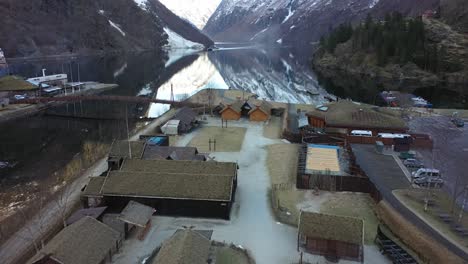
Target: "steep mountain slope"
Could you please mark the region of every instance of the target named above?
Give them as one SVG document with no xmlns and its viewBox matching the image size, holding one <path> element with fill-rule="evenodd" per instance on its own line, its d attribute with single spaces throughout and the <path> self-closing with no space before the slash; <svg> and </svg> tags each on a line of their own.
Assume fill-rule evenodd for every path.
<svg viewBox="0 0 468 264">
<path fill-rule="evenodd" d="M 146 13 L 136 6 L 134 2 L 130 0 L 73 1 L 69 0 L 57 1 L 40 0 L 34 1 L 16 1 L 0 0 L 0 41 L 7 57 L 30 56 L 70 53 L 86 53 L 98 51 L 158 49 L 164 44 L 163 30 L 157 18 Z"/>
<path fill-rule="evenodd" d="M 161 0 L 159 1 L 174 13 L 180 17 L 190 22 L 194 25 L 199 29 L 202 30 L 211 16 L 219 5 L 222 0 L 193 0 L 189 1 L 185 0 Z"/>
<path fill-rule="evenodd" d="M 177 34 L 187 40 L 194 42 L 203 44 L 206 47 L 213 45 L 213 41 L 199 30 L 195 27 L 189 22 L 180 18 L 160 2 L 157 0 L 148 0 L 146 3 L 146 10 L 155 15 L 160 19 L 164 26 Z M 168 31 L 166 29 L 166 34 Z"/>
<path fill-rule="evenodd" d="M 441 16 L 444 21 L 451 25 L 454 29 L 468 34 L 468 1 L 464 0 L 440 0 L 441 9 Z"/>
<path fill-rule="evenodd" d="M 171 12 L 156 0 L 147 1 L 143 0 L 85 0 L 81 1 L 63 0 L 59 1 L 53 0 L 20 1 L 0 0 L 0 47 L 4 50 L 6 57 L 27 57 L 72 54 L 85 54 L 101 52 L 154 50 L 161 51 L 163 46 L 167 44 L 168 34 L 168 28 L 179 35 L 194 42 L 202 43 L 207 46 L 213 44 L 210 40 L 187 22 L 181 19 Z"/>
<path fill-rule="evenodd" d="M 439 5 L 440 0 L 410 0 L 412 1 L 404 0 L 381 0 L 371 9 L 371 14 L 376 17 L 384 17 L 388 13 L 393 11 L 397 11 L 402 14 L 406 16 L 416 16 L 420 15 L 427 10 L 431 10 L 436 11 Z"/>
<path fill-rule="evenodd" d="M 347 22 L 356 22 L 362 20 L 368 13 L 373 12 L 380 15 L 393 11 L 399 11 L 406 15 L 411 15 L 419 13 L 433 6 L 438 0 L 358 0 L 267 0 L 263 1 L 257 0 L 223 0 L 218 8 L 208 22 L 204 30 L 209 36 L 218 41 L 250 41 L 274 43 L 275 42 L 285 45 L 302 47 L 316 41 L 322 36 L 338 25 Z"/>
<path fill-rule="evenodd" d="M 381 89 L 390 90 L 410 89 L 408 90 L 438 88 L 442 87 L 456 91 L 467 91 L 463 88 L 468 82 L 468 36 L 455 31 L 438 19 L 424 18 L 420 22 L 422 26 L 422 31 L 416 30 L 414 26 L 406 31 L 399 30 L 395 31 L 392 26 L 380 28 L 371 23 L 368 30 L 375 33 L 374 41 L 365 41 L 366 31 L 365 26 L 355 30 L 344 42 L 339 42 L 334 48 L 330 48 L 330 41 L 331 37 L 324 40 L 321 48 L 314 54 L 313 67 L 321 76 L 328 79 L 335 86 L 347 89 L 360 89 L 365 88 L 377 92 Z M 401 47 L 403 39 L 410 40 L 413 44 L 405 44 Z"/>
</svg>

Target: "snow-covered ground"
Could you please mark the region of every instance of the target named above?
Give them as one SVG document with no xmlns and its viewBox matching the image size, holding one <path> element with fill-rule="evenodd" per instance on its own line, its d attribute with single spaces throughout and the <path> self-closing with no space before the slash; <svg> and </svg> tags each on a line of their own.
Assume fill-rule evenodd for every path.
<svg viewBox="0 0 468 264">
<path fill-rule="evenodd" d="M 134 1 L 138 6 L 144 10 L 148 9 L 147 8 L 147 0 L 134 0 Z"/>
<path fill-rule="evenodd" d="M 174 13 L 180 17 L 190 22 L 194 25 L 201 30 L 206 24 L 208 20 L 214 12 L 222 0 L 161 0 L 159 1 Z"/>
<path fill-rule="evenodd" d="M 169 42 L 167 47 L 171 49 L 188 49 L 199 50 L 203 50 L 204 48 L 203 44 L 193 42 L 184 38 L 175 32 L 170 29 L 166 27 L 165 26 L 164 30 L 168 36 L 168 42 Z"/>
<path fill-rule="evenodd" d="M 153 216 L 153 226 L 144 241 L 140 241 L 136 238 L 132 238 L 124 242 L 121 253 L 115 256 L 114 263 L 138 263 L 145 258 L 166 239 L 170 237 L 176 230 L 189 226 L 197 230 L 213 230 L 212 240 L 237 244 L 250 251 L 257 264 L 275 264 L 298 263 L 300 258 L 299 253 L 296 248 L 297 242 L 297 228 L 282 224 L 276 221 L 272 213 L 268 197 L 268 190 L 270 186 L 270 179 L 266 165 L 267 152 L 265 146 L 282 142 L 263 137 L 264 123 L 255 123 L 244 120 L 236 122 L 231 122 L 229 126 L 243 127 L 247 128 L 245 138 L 240 152 L 218 152 L 209 154 L 219 161 L 237 161 L 239 166 L 238 177 L 238 188 L 236 194 L 236 200 L 233 206 L 230 221 L 207 219 L 200 219 Z M 365 246 L 365 263 L 380 264 L 380 263 L 390 263 L 379 253 L 377 248 Z M 309 254 L 304 254 L 303 260 L 312 263 L 328 263 L 323 257 Z M 196 135 L 197 131 L 179 138 L 179 146 L 185 146 Z M 219 119 L 209 117 L 206 125 L 219 126 Z M 348 261 L 341 261 L 338 263 L 357 263 Z"/>
</svg>

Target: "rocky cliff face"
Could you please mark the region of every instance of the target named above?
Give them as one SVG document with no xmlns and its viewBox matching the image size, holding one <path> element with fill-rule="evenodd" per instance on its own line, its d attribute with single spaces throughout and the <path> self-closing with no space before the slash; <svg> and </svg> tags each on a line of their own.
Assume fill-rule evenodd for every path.
<svg viewBox="0 0 468 264">
<path fill-rule="evenodd" d="M 348 86 L 344 83 L 353 83 L 357 86 L 365 86 L 366 83 L 370 83 L 375 86 L 388 90 L 397 90 L 403 88 L 412 89 L 434 87 L 441 85 L 462 85 L 468 83 L 468 37 L 458 33 L 445 24 L 440 21 L 432 19 L 424 19 L 425 31 L 427 42 L 436 45 L 440 50 L 443 46 L 445 53 L 441 59 L 445 65 L 457 65 L 453 71 L 433 73 L 424 70 L 412 63 L 407 63 L 404 65 L 392 64 L 388 64 L 384 66 L 378 66 L 374 54 L 353 51 L 352 40 L 337 46 L 334 55 L 321 50 L 315 54 L 313 61 L 313 65 L 315 69 L 320 75 L 333 81 L 335 85 L 343 87 Z"/>
<path fill-rule="evenodd" d="M 333 28 L 345 22 L 359 22 L 369 13 L 380 16 L 393 11 L 398 11 L 405 15 L 417 15 L 428 9 L 435 8 L 439 0 L 319 0 L 223 0 L 218 8 L 208 22 L 204 30 L 209 36 L 218 41 L 248 41 L 272 43 L 276 42 L 285 46 L 303 47 L 319 40 L 321 36 L 327 33 Z"/>
<path fill-rule="evenodd" d="M 77 54 L 84 54 L 104 52 L 123 51 L 161 50 L 166 43 L 168 37 L 164 30 L 166 26 L 171 27 L 172 30 L 206 45 L 210 44 L 209 39 L 205 37 L 196 29 L 190 30 L 183 20 L 179 18 L 169 11 L 156 0 L 151 0 L 146 8 L 136 3 L 146 1 L 120 0 L 84 0 L 80 1 L 66 0 L 52 0 L 18 1 L 0 0 L 0 46 L 5 52 L 6 57 L 28 57 L 52 55 Z"/>
</svg>

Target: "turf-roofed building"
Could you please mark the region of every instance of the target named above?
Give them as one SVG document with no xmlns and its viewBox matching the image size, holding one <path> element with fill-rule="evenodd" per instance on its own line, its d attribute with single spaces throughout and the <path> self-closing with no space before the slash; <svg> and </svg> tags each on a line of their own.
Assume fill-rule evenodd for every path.
<svg viewBox="0 0 468 264">
<path fill-rule="evenodd" d="M 87 206 L 95 206 L 106 205 L 112 208 L 119 209 L 123 208 L 132 200 L 155 208 L 157 214 L 168 215 L 218 218 L 229 219 L 230 211 L 234 199 L 237 186 L 237 163 L 226 162 L 179 161 L 126 159 L 123 163 L 121 169 L 116 171 L 110 171 L 107 176 L 92 178 L 82 194 Z"/>
<path fill-rule="evenodd" d="M 298 238 L 298 249 L 302 249 L 309 253 L 323 255 L 335 260 L 344 259 L 362 262 L 364 258 L 363 254 L 364 234 L 364 225 L 362 220 L 357 218 L 309 212 L 301 212 L 299 223 Z"/>
</svg>

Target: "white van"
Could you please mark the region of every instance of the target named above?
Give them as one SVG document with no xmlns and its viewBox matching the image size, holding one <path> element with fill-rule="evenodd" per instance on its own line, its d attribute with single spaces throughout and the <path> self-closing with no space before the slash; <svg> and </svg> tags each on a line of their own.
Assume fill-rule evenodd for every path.
<svg viewBox="0 0 468 264">
<path fill-rule="evenodd" d="M 379 133 L 377 137 L 382 138 L 394 138 L 392 139 L 399 138 L 408 138 L 412 136 L 408 134 L 401 134 L 385 133 Z"/>
<path fill-rule="evenodd" d="M 440 178 L 441 176 L 440 171 L 436 169 L 421 168 L 416 171 L 412 173 L 412 178 L 415 179 L 428 177 L 431 178 Z"/>
<path fill-rule="evenodd" d="M 352 130 L 351 133 L 352 136 L 359 136 L 372 137 L 372 133 L 371 131 L 361 130 Z"/>
</svg>

